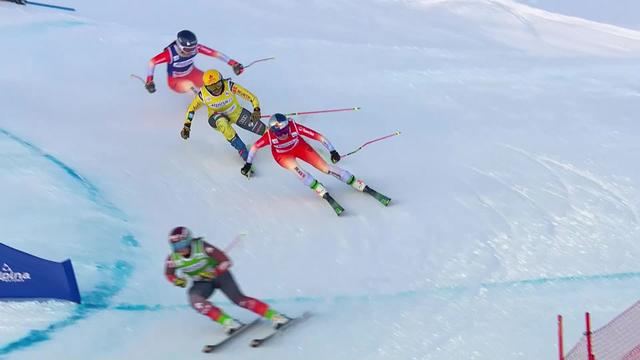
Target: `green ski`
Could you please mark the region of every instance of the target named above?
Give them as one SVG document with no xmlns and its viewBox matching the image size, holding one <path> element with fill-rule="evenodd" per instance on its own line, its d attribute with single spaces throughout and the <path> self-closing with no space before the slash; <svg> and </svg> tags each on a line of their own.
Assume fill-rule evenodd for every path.
<svg viewBox="0 0 640 360">
<path fill-rule="evenodd" d="M 368 186 L 365 186 L 364 190 L 362 191 L 370 195 L 380 202 L 383 206 L 388 206 L 391 200 L 390 198 L 380 193 L 379 193 Z"/>
<path fill-rule="evenodd" d="M 344 208 L 338 203 L 333 199 L 329 193 L 325 193 L 323 196 L 323 200 L 324 198 L 331 206 L 338 216 L 340 216 L 344 210 Z"/>
</svg>

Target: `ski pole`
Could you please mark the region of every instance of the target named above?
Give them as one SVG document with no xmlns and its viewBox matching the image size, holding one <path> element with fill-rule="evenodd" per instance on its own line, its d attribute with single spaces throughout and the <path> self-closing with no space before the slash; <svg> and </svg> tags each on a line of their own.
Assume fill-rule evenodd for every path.
<svg viewBox="0 0 640 360">
<path fill-rule="evenodd" d="M 264 58 L 255 60 L 248 64 L 249 65 L 244 66 L 244 68 L 247 68 L 253 65 L 254 64 L 259 62 L 271 60 L 275 59 L 275 57 L 267 57 L 269 58 Z"/>
<path fill-rule="evenodd" d="M 283 115 L 287 116 L 306 115 L 312 114 L 327 113 L 333 112 L 352 111 L 356 111 L 360 110 L 360 107 L 350 107 L 352 108 L 331 109 L 323 110 L 312 111 L 300 112 L 296 112 L 286 113 Z M 270 114 L 268 115 L 262 115 L 261 118 L 267 118 L 273 115 Z"/>
<path fill-rule="evenodd" d="M 77 11 L 73 8 L 56 5 L 49 4 L 36 2 L 30 1 L 25 1 L 26 4 L 52 8 L 57 9 L 71 11 Z"/>
<path fill-rule="evenodd" d="M 133 78 L 135 78 L 139 80 L 144 84 L 146 84 L 145 80 L 141 77 L 137 75 L 133 74 L 131 74 L 129 75 Z"/>
<path fill-rule="evenodd" d="M 140 80 L 143 84 L 146 84 L 146 81 L 141 77 L 135 74 L 130 74 L 130 77 Z M 232 78 L 226 78 L 223 80 L 229 80 Z M 191 87 L 194 89 L 195 89 L 195 87 Z"/>
<path fill-rule="evenodd" d="M 239 242 L 245 238 L 246 238 L 247 234 L 245 233 L 241 233 L 237 235 L 236 235 L 232 241 L 223 249 L 224 252 L 228 252 L 234 248 Z"/>
<path fill-rule="evenodd" d="M 143 84 L 147 85 L 146 84 L 145 80 L 141 77 L 137 75 L 133 74 L 130 74 L 131 77 L 140 80 Z M 192 86 L 191 85 L 190 90 L 196 95 L 197 95 L 199 91 L 196 87 Z"/>
<path fill-rule="evenodd" d="M 402 133 L 399 131 L 395 131 L 394 133 L 375 139 L 369 141 L 365 143 L 356 149 L 346 154 L 342 155 L 341 156 L 341 157 L 345 157 L 353 154 L 357 152 L 369 144 L 386 139 L 395 136 L 399 135 Z"/>
</svg>

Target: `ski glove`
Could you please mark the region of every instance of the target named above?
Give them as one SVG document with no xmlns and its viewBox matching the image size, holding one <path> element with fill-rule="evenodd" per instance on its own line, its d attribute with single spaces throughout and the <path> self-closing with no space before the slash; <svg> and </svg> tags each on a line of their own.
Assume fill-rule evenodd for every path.
<svg viewBox="0 0 640 360">
<path fill-rule="evenodd" d="M 186 287 L 186 283 L 187 283 L 186 279 L 180 277 L 176 277 L 173 282 L 174 285 L 182 288 Z"/>
<path fill-rule="evenodd" d="M 244 70 L 244 66 L 240 63 L 234 60 L 230 60 L 229 65 L 232 66 L 233 70 L 236 75 L 240 75 Z"/>
<path fill-rule="evenodd" d="M 213 272 L 202 272 L 198 275 L 204 280 L 211 280 L 215 278 L 216 276 L 215 272 L 211 271 Z"/>
<path fill-rule="evenodd" d="M 198 274 L 203 280 L 212 280 L 217 277 L 225 273 L 231 266 L 231 262 L 229 261 L 224 261 L 218 265 L 210 271 L 204 271 Z"/>
<path fill-rule="evenodd" d="M 339 153 L 335 150 L 333 150 L 330 152 L 331 158 L 331 160 L 334 164 L 340 161 L 341 157 Z"/>
<path fill-rule="evenodd" d="M 252 168 L 252 164 L 248 162 L 241 168 L 241 174 L 248 177 L 250 176 L 251 168 Z"/>
<path fill-rule="evenodd" d="M 180 134 L 183 139 L 187 140 L 189 138 L 190 134 L 190 126 L 185 125 L 181 131 L 181 133 Z"/>
<path fill-rule="evenodd" d="M 145 87 L 149 93 L 154 93 L 156 90 L 155 84 L 152 79 L 145 84 Z"/>
<path fill-rule="evenodd" d="M 260 120 L 261 116 L 261 111 L 260 107 L 255 107 L 254 109 L 251 117 L 252 121 L 256 122 Z"/>
</svg>

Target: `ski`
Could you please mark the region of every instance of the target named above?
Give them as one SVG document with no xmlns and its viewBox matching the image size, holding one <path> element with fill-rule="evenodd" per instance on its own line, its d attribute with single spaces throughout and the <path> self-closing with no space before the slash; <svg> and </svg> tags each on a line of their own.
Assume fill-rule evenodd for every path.
<svg viewBox="0 0 640 360">
<path fill-rule="evenodd" d="M 262 135 L 267 131 L 267 127 L 261 120 L 253 121 L 251 118 L 251 113 L 243 109 L 240 116 L 236 122 L 236 125 L 244 129 L 254 133 L 258 135 Z"/>
<path fill-rule="evenodd" d="M 218 342 L 214 344 L 209 344 L 204 346 L 202 350 L 205 353 L 210 353 L 227 343 L 232 339 L 246 330 L 259 322 L 261 318 L 255 318 L 252 322 L 245 324 L 241 327 L 232 333 L 228 335 L 226 335 L 223 339 Z"/>
<path fill-rule="evenodd" d="M 280 334 L 284 331 L 290 328 L 294 325 L 308 319 L 311 315 L 311 312 L 304 312 L 301 316 L 293 318 L 287 323 L 274 330 L 265 336 L 261 338 L 256 338 L 250 341 L 250 347 L 258 347 L 262 345 L 266 342 Z"/>
<path fill-rule="evenodd" d="M 337 215 L 340 216 L 344 210 L 344 209 L 338 202 L 333 199 L 329 193 L 325 193 L 323 196 L 323 200 L 324 198 L 331 206 Z"/>
<path fill-rule="evenodd" d="M 363 191 L 368 194 L 370 195 L 380 202 L 383 206 L 388 206 L 391 200 L 390 198 L 380 193 L 379 193 L 368 186 L 365 186 L 365 187 Z"/>
</svg>

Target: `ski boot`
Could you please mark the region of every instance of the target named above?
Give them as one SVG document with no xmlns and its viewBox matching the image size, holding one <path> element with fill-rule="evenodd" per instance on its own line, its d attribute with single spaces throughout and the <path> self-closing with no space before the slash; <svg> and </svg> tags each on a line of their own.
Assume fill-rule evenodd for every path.
<svg viewBox="0 0 640 360">
<path fill-rule="evenodd" d="M 240 322 L 232 318 L 228 318 L 223 322 L 224 331 L 227 335 L 231 335 L 232 334 L 243 326 L 244 325 Z"/>
<path fill-rule="evenodd" d="M 374 190 L 367 185 L 360 179 L 356 179 L 354 175 L 347 183 L 357 190 L 368 194 L 373 197 L 383 205 L 388 206 L 391 200 L 390 198 Z"/>
<path fill-rule="evenodd" d="M 272 315 L 271 319 L 273 328 L 277 330 L 284 326 L 292 320 L 288 317 L 282 314 L 277 313 L 273 315 Z"/>
<path fill-rule="evenodd" d="M 340 216 L 344 209 L 340 204 L 335 201 L 327 191 L 325 187 L 319 182 L 317 180 L 313 180 L 311 187 L 316 193 L 319 196 L 327 201 L 333 209 L 336 214 Z"/>
</svg>

